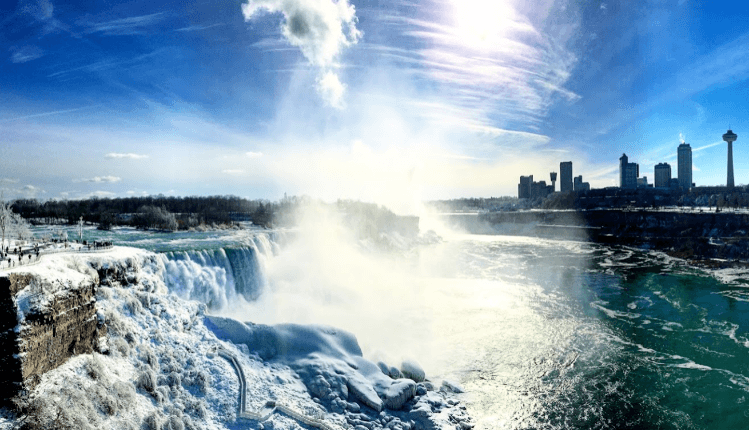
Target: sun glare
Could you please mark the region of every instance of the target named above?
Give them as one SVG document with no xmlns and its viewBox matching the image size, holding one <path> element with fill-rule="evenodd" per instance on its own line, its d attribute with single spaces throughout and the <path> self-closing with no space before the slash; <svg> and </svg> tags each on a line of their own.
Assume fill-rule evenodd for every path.
<svg viewBox="0 0 749 430">
<path fill-rule="evenodd" d="M 453 0 L 451 10 L 449 10 L 451 21 L 454 27 L 455 34 L 463 45 L 473 48 L 482 49 L 490 48 L 501 42 L 513 29 L 517 29 L 519 25 L 523 25 L 518 20 L 517 14 L 511 2 L 501 0 L 495 1 L 473 0 Z"/>
</svg>

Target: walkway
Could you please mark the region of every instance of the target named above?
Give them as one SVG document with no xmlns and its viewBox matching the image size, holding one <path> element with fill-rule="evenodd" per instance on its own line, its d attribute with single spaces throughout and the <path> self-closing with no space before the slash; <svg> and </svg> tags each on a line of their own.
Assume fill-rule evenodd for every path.
<svg viewBox="0 0 749 430">
<path fill-rule="evenodd" d="M 21 258 L 19 254 L 12 251 L 6 254 L 3 252 L 4 258 L 0 259 L 0 270 L 12 269 L 22 267 L 26 267 L 35 265 L 39 263 L 43 255 L 65 253 L 95 253 L 107 251 L 113 248 L 114 245 L 98 246 L 90 248 L 86 245 L 80 245 L 77 249 L 71 246 L 70 248 L 54 248 L 52 249 L 39 247 L 39 256 L 37 257 L 34 246 L 23 249 L 23 257 Z"/>
<path fill-rule="evenodd" d="M 318 418 L 309 416 L 295 409 L 272 400 L 266 402 L 263 408 L 258 411 L 246 411 L 246 380 L 241 366 L 233 355 L 225 349 L 219 347 L 218 354 L 229 362 L 234 368 L 239 380 L 239 411 L 237 421 L 250 420 L 261 422 L 268 420 L 274 412 L 281 413 L 293 419 L 302 424 L 325 430 L 342 430 L 338 426 L 329 424 L 323 421 L 322 417 Z"/>
</svg>

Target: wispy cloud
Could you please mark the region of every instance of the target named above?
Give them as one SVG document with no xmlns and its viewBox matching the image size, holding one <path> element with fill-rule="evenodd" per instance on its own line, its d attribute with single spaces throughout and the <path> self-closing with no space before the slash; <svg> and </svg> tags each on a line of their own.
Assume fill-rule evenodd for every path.
<svg viewBox="0 0 749 430">
<path fill-rule="evenodd" d="M 692 150 L 693 154 L 694 152 L 698 152 L 706 149 L 720 145 L 725 143 L 726 142 L 718 141 L 720 142 L 716 142 L 706 145 L 697 148 L 693 148 Z"/>
<path fill-rule="evenodd" d="M 223 23 L 214 23 L 216 24 L 204 25 L 193 25 L 176 29 L 173 31 L 183 32 L 187 32 L 200 31 L 226 25 Z"/>
<path fill-rule="evenodd" d="M 10 59 L 12 63 L 16 64 L 25 63 L 39 58 L 44 55 L 44 51 L 40 48 L 32 45 L 17 47 L 13 47 L 9 50 L 13 53 L 12 54 Z"/>
<path fill-rule="evenodd" d="M 4 178 L 0 178 L 0 183 L 8 183 L 6 184 L 18 183 L 19 181 L 18 179 Z"/>
<path fill-rule="evenodd" d="M 127 66 L 139 64 L 151 58 L 160 56 L 165 51 L 162 49 L 157 49 L 157 50 L 130 58 L 125 59 L 107 58 L 88 64 L 72 68 L 57 71 L 48 75 L 48 77 L 63 77 L 72 73 L 77 72 L 95 73 L 115 68 L 116 67 L 121 69 Z"/>
<path fill-rule="evenodd" d="M 167 16 L 162 12 L 152 14 L 139 16 L 135 16 L 107 21 L 101 22 L 83 22 L 82 25 L 88 27 L 87 33 L 100 33 L 104 35 L 113 36 L 129 35 L 142 34 L 146 32 L 147 28 L 156 24 L 163 20 Z"/>
<path fill-rule="evenodd" d="M 246 171 L 239 169 L 224 169 L 226 170 L 222 170 L 222 172 L 227 174 L 236 175 L 242 174 Z"/>
<path fill-rule="evenodd" d="M 22 15 L 30 16 L 34 21 L 42 26 L 42 31 L 41 36 L 43 36 L 54 33 L 58 31 L 64 31 L 69 33 L 76 38 L 78 36 L 70 31 L 69 27 L 55 17 L 54 10 L 54 6 L 50 0 L 21 0 L 18 5 L 17 14 Z"/>
<path fill-rule="evenodd" d="M 258 152 L 248 151 L 250 152 L 246 152 L 246 156 L 252 158 L 258 158 L 263 156 L 263 154 L 262 152 Z"/>
<path fill-rule="evenodd" d="M 92 178 L 78 179 L 74 179 L 73 182 L 78 183 L 82 182 L 101 183 L 113 183 L 121 181 L 121 177 L 111 176 L 97 176 Z"/>
<path fill-rule="evenodd" d="M 561 100 L 571 102 L 580 99 L 578 95 L 564 87 L 576 63 L 577 57 L 565 47 L 564 41 L 534 25 L 533 20 L 519 12 L 510 1 L 481 2 L 473 0 L 447 3 L 441 2 L 423 10 L 444 11 L 442 15 L 415 17 L 388 15 L 381 18 L 384 26 L 401 36 L 402 41 L 391 42 L 396 46 L 367 45 L 368 49 L 376 50 L 402 68 L 410 70 L 413 76 L 437 85 L 442 101 L 460 110 L 483 126 L 493 127 L 510 125 L 528 129 L 540 124 L 554 104 Z M 574 17 L 560 16 L 560 20 L 569 19 L 574 27 Z M 399 45 L 410 47 L 403 50 Z"/>
<path fill-rule="evenodd" d="M 87 106 L 76 108 L 70 109 L 58 110 L 27 115 L 9 118 L 0 119 L 0 123 L 16 121 L 48 116 L 69 113 L 87 109 L 90 109 L 100 105 L 93 105 L 91 106 Z"/>
<path fill-rule="evenodd" d="M 149 157 L 148 155 L 132 153 L 107 153 L 104 158 L 117 159 L 144 159 Z"/>
</svg>

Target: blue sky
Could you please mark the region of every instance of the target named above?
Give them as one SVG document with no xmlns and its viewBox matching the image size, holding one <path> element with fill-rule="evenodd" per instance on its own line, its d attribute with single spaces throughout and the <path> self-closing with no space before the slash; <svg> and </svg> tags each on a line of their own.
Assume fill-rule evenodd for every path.
<svg viewBox="0 0 749 430">
<path fill-rule="evenodd" d="M 680 135 L 694 148 L 694 180 L 699 186 L 724 183 L 726 148 L 720 141 L 729 124 L 739 137 L 734 150 L 736 183 L 749 183 L 749 159 L 741 141 L 748 131 L 747 106 L 749 94 L 749 32 L 743 24 L 749 16 L 749 4 L 727 2 L 667 1 L 483 1 L 473 0 L 385 1 L 279 0 L 166 2 L 157 0 L 127 2 L 36 0 L 0 3 L 0 185 L 6 198 L 28 196 L 42 199 L 154 194 L 195 195 L 233 194 L 245 197 L 277 199 L 285 193 L 376 200 L 406 211 L 417 200 L 452 197 L 514 195 L 520 174 L 544 178 L 563 161 L 573 160 L 574 171 L 596 188 L 616 184 L 618 158 L 624 151 L 652 181 L 652 166 L 665 160 L 674 166 Z"/>
</svg>

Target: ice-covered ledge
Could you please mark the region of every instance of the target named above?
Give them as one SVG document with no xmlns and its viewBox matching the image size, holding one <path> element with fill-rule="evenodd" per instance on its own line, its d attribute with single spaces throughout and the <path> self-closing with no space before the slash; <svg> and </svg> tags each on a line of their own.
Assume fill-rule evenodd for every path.
<svg viewBox="0 0 749 430">
<path fill-rule="evenodd" d="M 31 389 L 30 409 L 42 427 L 56 424 L 45 420 L 54 416 L 78 429 L 76 420 L 84 419 L 91 428 L 117 428 L 121 419 L 151 428 L 167 425 L 185 428 L 222 429 L 236 425 L 239 386 L 245 388 L 250 409 L 273 402 L 280 414 L 272 414 L 263 423 L 278 429 L 297 429 L 293 412 L 319 411 L 315 419 L 347 428 L 377 430 L 388 428 L 406 430 L 471 428 L 471 421 L 452 388 L 437 390 L 427 381 L 419 383 L 381 371 L 384 367 L 364 360 L 354 335 L 331 327 L 291 325 L 265 326 L 205 316 L 205 305 L 167 294 L 164 267 L 165 256 L 134 248 L 116 247 L 105 252 L 93 254 L 65 253 L 50 255 L 37 265 L 0 273 L 0 281 L 8 285 L 2 291 L 8 325 L 3 332 L 16 350 L 5 357 L 18 371 L 3 374 L 17 391 Z M 243 385 L 225 359 L 215 356 L 218 349 L 230 351 L 246 379 Z M 77 404 L 73 410 L 66 406 L 70 402 Z M 55 348 L 52 355 L 45 348 Z"/>
</svg>

